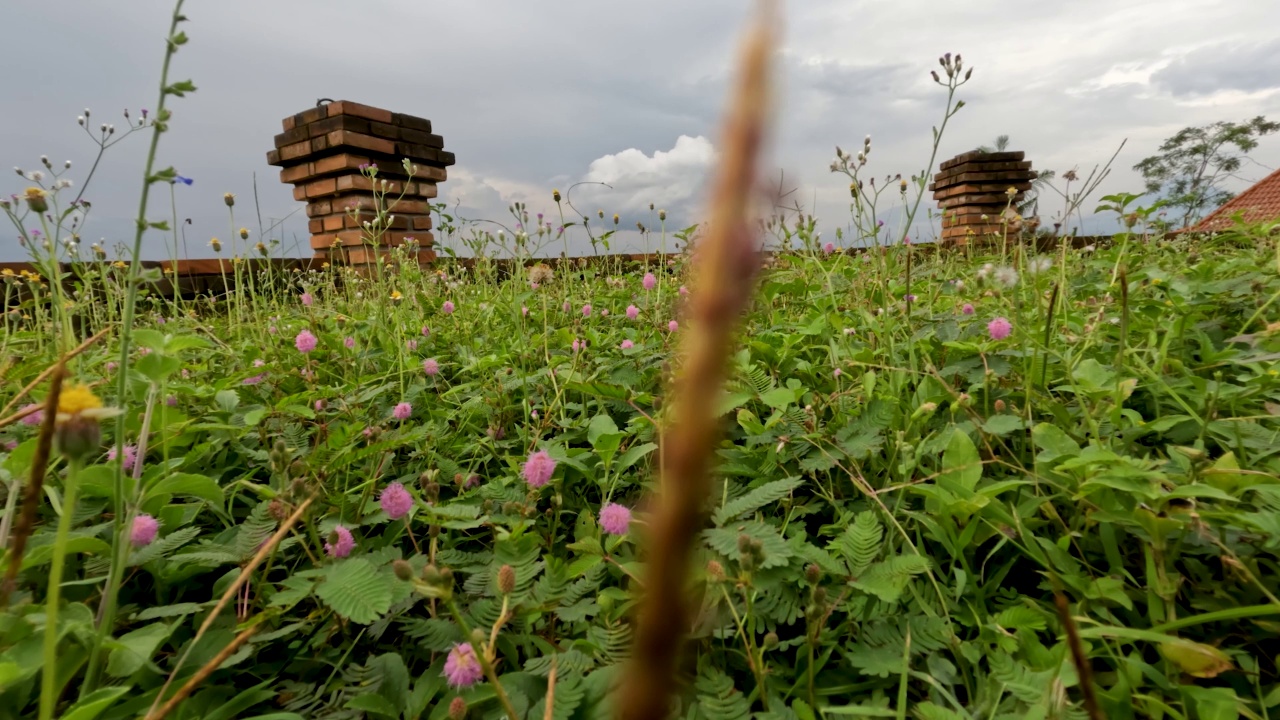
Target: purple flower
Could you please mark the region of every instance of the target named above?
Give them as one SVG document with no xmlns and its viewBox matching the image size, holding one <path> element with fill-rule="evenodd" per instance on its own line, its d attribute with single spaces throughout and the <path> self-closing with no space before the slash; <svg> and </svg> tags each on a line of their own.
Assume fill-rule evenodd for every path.
<svg viewBox="0 0 1280 720">
<path fill-rule="evenodd" d="M 255 385 L 261 383 L 266 377 L 268 373 L 264 372 L 258 375 L 247 378 L 242 381 L 242 385 Z"/>
<path fill-rule="evenodd" d="M 325 409 L 326 405 L 324 399 L 317 399 L 314 403 L 314 408 L 315 412 L 321 412 Z"/>
<path fill-rule="evenodd" d="M 614 535 L 626 535 L 631 521 L 631 510 L 621 505 L 611 502 L 604 505 L 600 511 L 599 520 L 600 526 L 606 533 Z"/>
<path fill-rule="evenodd" d="M 836 377 L 840 377 L 842 374 L 842 369 L 840 368 L 835 368 L 833 372 L 833 376 Z"/>
<path fill-rule="evenodd" d="M 657 285 L 657 278 L 651 273 L 646 273 L 643 278 L 642 285 L 645 290 L 651 290 Z"/>
<path fill-rule="evenodd" d="M 193 179 L 182 176 L 178 175 L 180 176 L 176 176 L 176 180 L 188 186 L 192 185 L 194 181 Z M 146 111 L 143 111 L 145 118 Z"/>
<path fill-rule="evenodd" d="M 584 304 L 581 311 L 584 317 L 590 317 L 592 310 L 592 306 L 589 304 Z"/>
<path fill-rule="evenodd" d="M 585 347 L 585 342 L 581 342 L 580 340 L 575 338 L 572 342 L 571 347 L 573 352 L 576 353 Z"/>
<path fill-rule="evenodd" d="M 551 478 L 557 464 L 546 451 L 542 450 L 532 453 L 527 460 L 523 467 L 522 474 L 528 484 L 536 489 L 546 485 Z"/>
<path fill-rule="evenodd" d="M 411 339 L 406 342 L 406 348 L 410 351 L 415 351 L 418 346 L 418 341 Z"/>
<path fill-rule="evenodd" d="M 908 294 L 905 298 L 907 302 L 914 302 L 918 299 L 916 295 L 914 294 Z"/>
<path fill-rule="evenodd" d="M 438 361 L 434 358 L 429 358 L 424 361 L 423 366 L 424 372 L 429 376 L 436 376 L 439 372 L 439 366 Z"/>
<path fill-rule="evenodd" d="M 131 471 L 137 459 L 137 449 L 136 445 L 126 445 L 124 448 L 124 454 L 122 466 L 125 471 Z M 114 461 L 117 456 L 117 449 L 113 445 L 108 451 L 108 461 Z"/>
<path fill-rule="evenodd" d="M 571 304 L 567 301 L 565 301 L 563 305 L 563 311 L 567 313 L 568 312 L 570 312 L 571 308 Z"/>
<path fill-rule="evenodd" d="M 527 306 L 522 306 L 521 310 L 522 314 L 522 316 L 527 317 L 529 312 Z"/>
<path fill-rule="evenodd" d="M 1004 317 L 998 317 L 988 323 L 988 330 L 990 337 L 994 340 L 1002 340 L 1006 338 L 1011 334 L 1012 326 L 1010 322 Z"/>
<path fill-rule="evenodd" d="M 455 304 L 451 301 L 445 301 L 442 306 L 442 312 L 447 315 L 452 314 L 455 310 Z"/>
<path fill-rule="evenodd" d="M 117 367 L 117 363 L 113 361 L 110 361 L 106 364 L 105 369 L 107 373 L 111 373 L 115 371 Z"/>
<path fill-rule="evenodd" d="M 308 330 L 303 330 L 295 337 L 295 345 L 298 350 L 303 353 L 308 353 L 314 350 L 317 345 L 317 337 Z"/>
<path fill-rule="evenodd" d="M 324 546 L 325 554 L 335 558 L 343 558 L 348 556 L 354 548 L 355 542 L 350 530 L 339 524 L 335 526 Z"/>
<path fill-rule="evenodd" d="M 133 520 L 130 531 L 130 539 L 132 544 L 136 547 L 144 547 L 152 543 L 155 539 L 157 535 L 159 524 L 155 518 L 147 514 L 138 514 Z"/>
<path fill-rule="evenodd" d="M 480 681 L 483 676 L 483 670 L 470 643 L 456 644 L 446 658 L 443 674 L 450 686 L 456 688 L 468 687 Z"/>
<path fill-rule="evenodd" d="M 178 403 L 178 399 L 173 395 L 168 395 L 165 401 L 166 405 L 170 407 L 176 407 Z"/>
<path fill-rule="evenodd" d="M 302 293 L 300 298 L 303 305 L 307 307 L 312 306 L 314 300 L 312 295 L 308 292 Z"/>
<path fill-rule="evenodd" d="M 406 516 L 413 507 L 413 499 L 402 483 L 398 482 L 392 482 L 380 493 L 379 502 L 382 509 L 393 521 Z"/>
<path fill-rule="evenodd" d="M 828 242 L 823 245 L 823 250 L 825 254 L 832 254 L 835 250 L 835 246 L 833 242 Z"/>
<path fill-rule="evenodd" d="M 620 348 L 624 350 L 630 349 L 634 347 L 634 343 L 629 339 L 627 339 L 621 342 Z"/>
<path fill-rule="evenodd" d="M 421 329 L 421 332 L 422 336 L 427 337 L 430 335 L 430 328 L 424 325 Z"/>
<path fill-rule="evenodd" d="M 974 314 L 975 310 L 974 306 L 970 303 L 965 303 L 962 308 L 962 313 L 965 315 L 970 315 Z"/>
<path fill-rule="evenodd" d="M 412 407 L 410 403 L 406 402 L 400 402 L 395 407 L 393 411 L 393 417 L 398 420 L 406 420 L 412 415 Z"/>
<path fill-rule="evenodd" d="M 686 287 L 682 285 L 678 290 L 679 295 L 683 296 L 687 296 L 689 291 Z"/>
<path fill-rule="evenodd" d="M 639 313 L 638 308 L 634 305 L 629 305 L 626 309 L 625 313 L 627 318 L 633 320 L 637 318 Z"/>
<path fill-rule="evenodd" d="M 28 411 L 34 409 L 34 411 L 26 415 L 22 419 L 22 423 L 29 426 L 37 426 L 41 424 L 43 420 L 43 412 L 41 404 L 37 403 L 30 403 L 21 408 L 21 411 Z"/>
<path fill-rule="evenodd" d="M 355 345 L 354 337 L 350 336 L 344 337 L 344 346 L 348 349 L 354 349 Z"/>
<path fill-rule="evenodd" d="M 668 326 L 668 330 L 673 333 L 677 331 L 679 327 L 679 323 L 674 319 L 669 321 Z"/>
<path fill-rule="evenodd" d="M 262 367 L 266 364 L 264 360 L 260 358 L 258 358 L 253 361 L 252 365 L 255 367 Z"/>
</svg>

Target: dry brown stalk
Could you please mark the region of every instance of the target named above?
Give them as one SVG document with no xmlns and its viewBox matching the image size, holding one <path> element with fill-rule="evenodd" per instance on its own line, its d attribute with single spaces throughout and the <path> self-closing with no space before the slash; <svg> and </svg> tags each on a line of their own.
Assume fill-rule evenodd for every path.
<svg viewBox="0 0 1280 720">
<path fill-rule="evenodd" d="M 313 495 L 300 504 L 295 510 L 260 548 L 250 562 L 246 565 L 233 583 L 226 589 L 189 644 L 187 652 L 197 644 L 221 612 L 230 602 L 240 588 L 251 576 L 254 571 L 274 550 L 276 546 L 302 516 L 317 496 Z M 175 699 L 180 701 L 182 690 L 191 691 L 185 686 L 167 702 L 158 716 L 155 708 L 179 672 L 186 658 L 185 652 L 167 679 L 147 716 L 147 720 L 157 720 L 172 709 L 171 705 L 176 705 Z M 244 641 L 238 636 L 231 644 Z M 192 680 L 202 679 L 199 673 Z M 210 666 L 206 665 L 201 672 Z M 218 666 L 214 665 L 210 672 Z"/>
<path fill-rule="evenodd" d="M 255 623 L 241 632 L 225 647 L 206 663 L 157 711 L 147 716 L 145 720 L 160 720 L 169 714 L 180 703 L 190 695 L 199 684 L 215 671 L 232 655 L 261 627 L 261 623 Z"/>
<path fill-rule="evenodd" d="M 20 569 L 27 542 L 33 530 L 43 490 L 43 483 L 46 474 L 52 446 L 58 406 L 63 381 L 65 377 L 65 359 L 41 375 L 52 374 L 50 387 L 43 409 L 44 414 L 32 463 L 31 472 L 18 521 L 15 527 L 4 580 L 0 585 L 0 607 L 7 607 L 10 594 L 16 583 L 16 577 Z M 64 512 L 71 512 L 71 508 L 64 508 Z"/>
<path fill-rule="evenodd" d="M 1055 604 L 1067 638 L 1070 651 L 1077 673 L 1086 711 L 1090 720 L 1104 720 L 1098 704 L 1092 674 L 1091 665 L 1083 650 L 1083 645 L 1073 617 L 1070 612 L 1067 599 L 1060 590 L 1055 589 Z"/>
<path fill-rule="evenodd" d="M 41 382 L 51 375 L 57 367 L 64 366 L 67 361 L 76 356 L 92 345 L 106 336 L 110 329 L 108 328 L 100 331 L 84 341 L 78 346 L 65 354 L 58 363 L 46 369 L 13 397 L 0 411 L 0 417 L 5 414 Z M 24 412 L 0 419 L 0 428 L 29 414 Z"/>
<path fill-rule="evenodd" d="M 706 234 L 698 247 L 697 280 L 690 304 L 690 326 L 679 349 L 684 361 L 669 388 L 674 425 L 664 433 L 664 466 L 649 525 L 650 543 L 644 594 L 639 611 L 636 643 L 630 669 L 618 691 L 617 716 L 625 720 L 658 720 L 668 715 L 670 699 L 675 689 L 677 660 L 689 618 L 686 580 L 696 537 L 705 521 L 705 502 L 710 490 L 709 463 L 720 431 L 713 410 L 720 393 L 739 318 L 747 308 L 758 263 L 753 242 L 757 228 L 748 215 L 768 110 L 768 73 L 775 23 L 773 2 L 764 0 L 743 47 L 739 74 L 722 133 L 722 159 L 712 190 Z"/>
</svg>

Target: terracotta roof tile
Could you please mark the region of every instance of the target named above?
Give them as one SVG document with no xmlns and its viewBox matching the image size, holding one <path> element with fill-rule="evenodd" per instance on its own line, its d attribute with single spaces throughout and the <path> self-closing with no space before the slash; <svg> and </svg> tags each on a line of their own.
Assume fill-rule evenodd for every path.
<svg viewBox="0 0 1280 720">
<path fill-rule="evenodd" d="M 1242 211 L 1244 222 L 1249 223 L 1272 221 L 1280 221 L 1280 170 L 1277 170 L 1255 184 L 1207 216 L 1197 224 L 1188 229 L 1189 232 L 1208 232 L 1225 230 L 1233 225 L 1233 215 Z"/>
</svg>

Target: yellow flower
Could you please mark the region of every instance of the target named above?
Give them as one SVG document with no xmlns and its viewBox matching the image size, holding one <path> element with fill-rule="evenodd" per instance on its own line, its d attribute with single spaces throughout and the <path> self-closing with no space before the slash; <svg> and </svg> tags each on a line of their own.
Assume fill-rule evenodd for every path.
<svg viewBox="0 0 1280 720">
<path fill-rule="evenodd" d="M 400 291 L 396 290 L 393 290 L 390 295 L 390 299 L 394 301 L 398 301 L 402 299 L 402 295 Z"/>
<path fill-rule="evenodd" d="M 239 229 L 239 234 L 242 239 L 247 240 L 249 236 L 249 230 L 243 227 Z"/>
<path fill-rule="evenodd" d="M 0 270 L 0 274 L 7 277 L 16 275 L 15 274 L 12 269 L 7 267 Z"/>
<path fill-rule="evenodd" d="M 35 186 L 26 188 L 24 192 L 24 199 L 32 211 L 39 213 L 45 212 L 48 208 L 47 198 L 48 194 L 45 190 Z"/>
<path fill-rule="evenodd" d="M 100 409 L 104 406 L 101 399 L 96 396 L 88 385 L 82 384 L 74 384 L 62 390 L 58 402 L 58 411 L 59 421 L 64 414 L 68 419 L 73 416 Z"/>
<path fill-rule="evenodd" d="M 221 252 L 221 243 L 219 239 L 214 237 L 209 241 L 209 246 L 216 252 Z"/>
</svg>

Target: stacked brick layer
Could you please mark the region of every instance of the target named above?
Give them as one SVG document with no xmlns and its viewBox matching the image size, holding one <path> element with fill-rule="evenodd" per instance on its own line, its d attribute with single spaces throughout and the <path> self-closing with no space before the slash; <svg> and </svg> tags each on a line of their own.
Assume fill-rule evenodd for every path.
<svg viewBox="0 0 1280 720">
<path fill-rule="evenodd" d="M 335 101 L 283 119 L 283 132 L 275 136 L 275 149 L 267 153 L 268 163 L 281 168 L 281 181 L 294 186 L 294 199 L 306 202 L 311 244 L 317 256 L 359 265 L 377 262 L 377 254 L 412 240 L 419 248 L 418 261 L 433 260 L 430 209 L 430 199 L 437 197 L 437 184 L 446 180 L 446 168 L 456 162 L 453 154 L 443 150 L 443 138 L 433 133 L 430 120 L 347 101 Z M 364 224 L 375 217 L 376 193 L 384 195 L 382 201 L 395 218 L 381 230 L 376 249 L 370 244 L 371 234 Z M 377 166 L 376 176 L 370 177 L 362 170 L 371 165 Z"/>
<path fill-rule="evenodd" d="M 929 187 L 942 211 L 942 241 L 963 244 L 971 237 L 1004 231 L 1000 219 L 1005 210 L 1020 203 L 1036 176 L 1029 161 L 1024 161 L 1024 152 L 1001 152 L 987 153 L 972 151 L 943 162 Z M 1011 187 L 1015 191 L 1011 198 L 1008 192 Z"/>
</svg>

